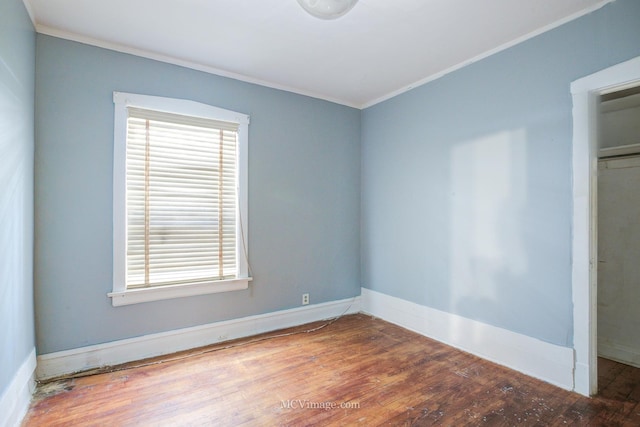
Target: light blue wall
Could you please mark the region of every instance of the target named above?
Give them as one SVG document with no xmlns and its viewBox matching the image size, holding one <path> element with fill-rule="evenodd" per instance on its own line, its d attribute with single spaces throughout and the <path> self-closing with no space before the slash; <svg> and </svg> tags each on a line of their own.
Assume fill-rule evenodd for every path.
<svg viewBox="0 0 640 427">
<path fill-rule="evenodd" d="M 232 318 L 297 307 L 304 292 L 310 293 L 312 304 L 352 297 L 359 294 L 360 110 L 137 57 L 38 34 L 36 78 L 36 256 L 35 267 L 38 353 L 42 354 Z M 254 278 L 249 291 L 224 293 L 113 308 L 107 295 L 112 285 L 112 197 L 113 91 L 118 91 L 190 99 L 251 115 L 249 161 L 249 210 L 250 260 Z"/>
<path fill-rule="evenodd" d="M 571 243 L 572 188 L 571 184 L 572 107 L 570 93 L 571 81 L 631 58 L 640 55 L 640 0 L 618 0 L 595 12 L 364 111 L 362 117 L 362 281 L 370 289 L 500 327 L 563 346 L 572 346 Z"/>
<path fill-rule="evenodd" d="M 0 2 L 0 397 L 35 346 L 33 296 L 33 214 L 34 86 L 35 32 L 21 0 L 8 0 Z"/>
<path fill-rule="evenodd" d="M 40 354 L 298 306 L 302 292 L 309 292 L 314 303 L 355 296 L 361 282 L 368 288 L 561 345 L 572 345 L 571 260 L 571 81 L 640 54 L 640 1 L 618 0 L 600 10 L 380 104 L 363 111 L 140 58 L 41 35 L 37 36 L 36 99 L 36 300 L 38 348 Z M 114 90 L 191 99 L 250 114 L 250 250 L 255 279 L 250 290 L 113 308 L 105 294 L 111 289 L 111 184 Z"/>
</svg>

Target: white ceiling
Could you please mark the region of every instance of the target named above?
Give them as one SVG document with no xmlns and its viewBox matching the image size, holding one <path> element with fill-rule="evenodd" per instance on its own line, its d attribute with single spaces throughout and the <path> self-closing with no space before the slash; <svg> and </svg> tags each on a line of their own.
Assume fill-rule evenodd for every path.
<svg viewBox="0 0 640 427">
<path fill-rule="evenodd" d="M 157 59 L 361 108 L 377 103 L 396 94 L 602 6 L 612 0 L 361 0 L 350 13 L 334 21 L 320 20 L 309 15 L 293 0 L 24 0 L 39 32 Z"/>
</svg>

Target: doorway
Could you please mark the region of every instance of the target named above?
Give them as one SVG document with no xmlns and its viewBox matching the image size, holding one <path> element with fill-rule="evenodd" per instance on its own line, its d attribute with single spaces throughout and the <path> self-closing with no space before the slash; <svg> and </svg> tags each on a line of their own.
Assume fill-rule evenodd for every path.
<svg viewBox="0 0 640 427">
<path fill-rule="evenodd" d="M 599 357 L 640 368 L 640 312 L 637 307 L 640 296 L 640 223 L 640 85 L 600 96 L 599 101 L 598 127 L 597 242 L 597 351 Z"/>
<path fill-rule="evenodd" d="M 575 355 L 574 376 L 574 390 L 584 395 L 594 395 L 598 392 L 597 375 L 597 286 L 598 282 L 597 267 L 598 263 L 597 190 L 598 154 L 599 150 L 598 119 L 599 101 L 601 96 L 635 87 L 640 85 L 640 56 L 575 81 L 571 85 L 573 104 L 573 160 L 572 165 L 573 193 L 572 244 L 572 289 L 574 308 L 574 351 Z"/>
</svg>

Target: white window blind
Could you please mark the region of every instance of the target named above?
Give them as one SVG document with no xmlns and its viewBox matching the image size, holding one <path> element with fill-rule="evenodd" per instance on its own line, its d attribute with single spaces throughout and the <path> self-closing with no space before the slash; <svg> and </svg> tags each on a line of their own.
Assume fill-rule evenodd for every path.
<svg viewBox="0 0 640 427">
<path fill-rule="evenodd" d="M 133 289 L 238 278 L 237 229 L 237 142 L 239 125 L 235 123 L 162 112 L 128 106 L 126 140 L 126 289 Z"/>
</svg>

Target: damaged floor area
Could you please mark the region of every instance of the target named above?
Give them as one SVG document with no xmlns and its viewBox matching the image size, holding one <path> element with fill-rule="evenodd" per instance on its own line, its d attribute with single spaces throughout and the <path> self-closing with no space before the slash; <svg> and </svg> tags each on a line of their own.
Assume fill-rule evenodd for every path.
<svg viewBox="0 0 640 427">
<path fill-rule="evenodd" d="M 640 370 L 603 359 L 599 361 L 600 396 L 589 399 L 455 349 L 376 318 L 358 314 L 345 316 L 321 329 L 322 322 L 118 367 L 110 372 L 57 380 L 39 386 L 23 426 L 187 426 L 210 425 L 220 426 L 401 425 L 434 425 L 461 426 L 465 425 L 588 426 L 640 425 Z"/>
</svg>

